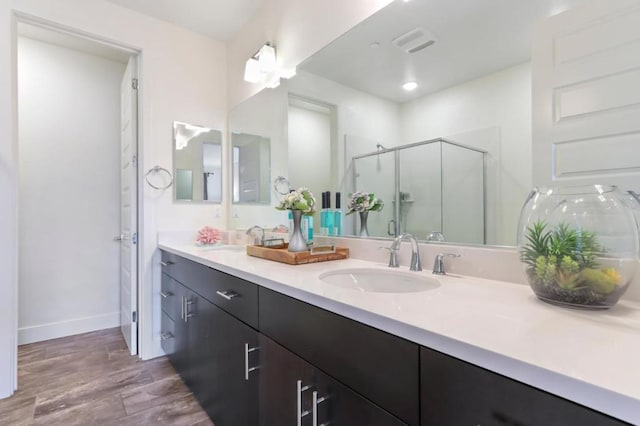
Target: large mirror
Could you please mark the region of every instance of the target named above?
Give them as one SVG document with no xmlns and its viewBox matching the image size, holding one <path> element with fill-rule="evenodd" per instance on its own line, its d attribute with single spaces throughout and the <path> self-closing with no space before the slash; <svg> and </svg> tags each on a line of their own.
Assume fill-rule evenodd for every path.
<svg viewBox="0 0 640 426">
<path fill-rule="evenodd" d="M 174 200 L 180 202 L 207 202 L 220 203 L 222 199 L 222 136 L 220 131 L 208 128 L 175 121 L 173 125 L 174 171 Z"/>
<path fill-rule="evenodd" d="M 279 124 L 278 140 L 272 139 L 272 157 L 287 158 L 289 162 L 277 164 L 277 175 L 286 176 L 294 186 L 309 186 L 319 199 L 322 191 L 342 192 L 342 210 L 350 193 L 357 191 L 375 192 L 385 203 L 384 211 L 369 214 L 369 235 L 382 238 L 407 230 L 423 240 L 439 231 L 447 242 L 468 244 L 515 245 L 517 222 L 522 204 L 532 187 L 532 111 L 531 44 L 533 24 L 587 0 L 485 0 L 481 2 L 440 0 L 395 1 L 299 65 L 297 75 L 276 89 L 264 90 L 232 111 L 230 119 L 237 125 L 270 118 Z M 359 225 L 357 215 L 345 216 L 345 234 L 357 235 Z M 231 226 L 248 226 L 258 222 L 249 212 L 237 216 Z M 265 212 L 262 224 L 287 223 L 274 212 Z"/>
</svg>

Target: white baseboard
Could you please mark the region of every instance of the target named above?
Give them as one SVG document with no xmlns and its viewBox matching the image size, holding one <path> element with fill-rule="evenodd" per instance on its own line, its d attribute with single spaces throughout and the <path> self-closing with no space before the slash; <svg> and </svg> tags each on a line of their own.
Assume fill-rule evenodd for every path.
<svg viewBox="0 0 640 426">
<path fill-rule="evenodd" d="M 78 334 L 109 328 L 120 326 L 120 312 L 113 312 L 99 315 L 45 324 L 20 328 L 18 330 L 18 344 L 20 345 L 58 338 Z"/>
</svg>

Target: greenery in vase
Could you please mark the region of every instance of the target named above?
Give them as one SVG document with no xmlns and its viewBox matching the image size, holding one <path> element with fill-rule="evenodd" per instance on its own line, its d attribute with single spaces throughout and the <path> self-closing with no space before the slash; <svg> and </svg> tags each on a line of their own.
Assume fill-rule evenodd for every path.
<svg viewBox="0 0 640 426">
<path fill-rule="evenodd" d="M 573 229 L 566 223 L 561 223 L 554 229 L 548 229 L 547 224 L 542 219 L 526 229 L 526 242 L 521 249 L 520 258 L 526 264 L 529 275 L 535 279 L 536 283 L 548 287 L 556 286 L 564 290 L 580 290 L 589 289 L 601 294 L 610 294 L 622 280 L 615 268 L 610 267 L 600 268 L 596 261 L 596 256 L 606 250 L 598 243 L 596 235 L 592 232 Z"/>
<path fill-rule="evenodd" d="M 301 210 L 304 215 L 313 215 L 316 211 L 316 201 L 312 192 L 308 188 L 302 187 L 298 189 L 290 191 L 276 206 L 275 208 L 279 210 Z"/>
<path fill-rule="evenodd" d="M 385 205 L 381 199 L 375 197 L 375 193 L 359 192 L 354 192 L 351 196 L 347 204 L 347 215 L 351 214 L 355 212 L 374 211 L 381 211 Z"/>
</svg>

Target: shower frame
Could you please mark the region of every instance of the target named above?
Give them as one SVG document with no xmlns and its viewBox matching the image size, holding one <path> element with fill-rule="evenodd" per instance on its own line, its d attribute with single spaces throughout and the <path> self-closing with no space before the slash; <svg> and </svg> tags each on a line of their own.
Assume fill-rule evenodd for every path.
<svg viewBox="0 0 640 426">
<path fill-rule="evenodd" d="M 361 154 L 352 157 L 351 161 L 353 165 L 352 174 L 352 187 L 356 190 L 356 182 L 357 170 L 355 160 L 390 153 L 394 153 L 394 212 L 392 221 L 394 222 L 394 231 L 392 236 L 389 232 L 390 236 L 396 237 L 400 234 L 401 218 L 400 163 L 400 151 L 426 145 L 437 143 L 445 143 L 482 154 L 482 173 L 483 181 L 482 185 L 483 215 L 483 244 L 486 244 L 487 236 L 487 151 L 478 148 L 463 144 L 444 138 L 437 138 L 388 148 L 384 148 L 382 144 L 378 144 L 377 150 L 369 153 Z M 441 189 L 440 195 L 441 199 L 441 206 L 443 206 L 443 192 L 442 187 L 443 183 L 442 148 L 440 151 L 440 167 Z M 443 229 L 443 215 L 441 215 L 441 232 Z"/>
</svg>

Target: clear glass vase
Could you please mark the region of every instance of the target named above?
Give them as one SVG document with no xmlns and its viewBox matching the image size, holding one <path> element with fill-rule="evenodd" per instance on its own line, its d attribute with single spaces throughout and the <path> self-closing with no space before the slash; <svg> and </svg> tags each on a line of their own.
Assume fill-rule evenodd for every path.
<svg viewBox="0 0 640 426">
<path fill-rule="evenodd" d="M 594 185 L 588 186 L 545 188 L 536 188 L 531 192 L 522 209 L 518 229 L 518 249 L 530 286 L 538 298 L 549 303 L 571 307 L 589 309 L 606 309 L 616 304 L 630 284 L 638 265 L 639 242 L 638 229 L 633 210 L 639 206 L 637 202 L 613 186 Z"/>
</svg>

